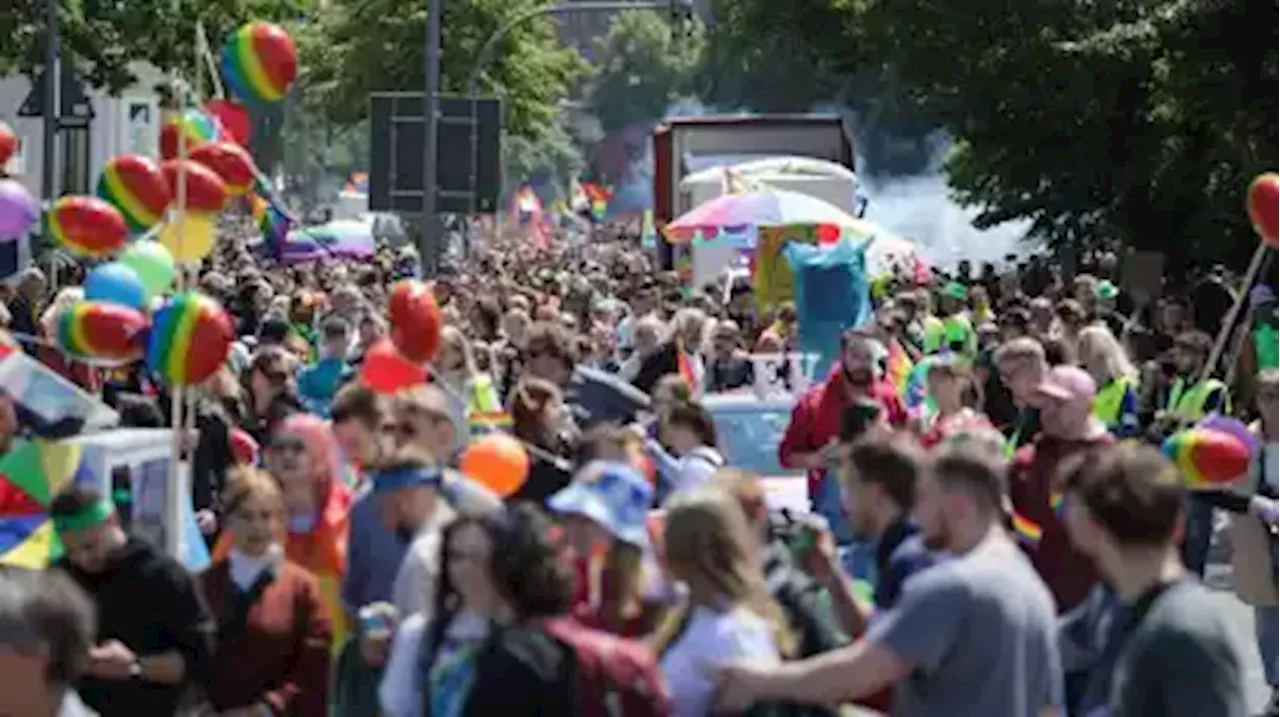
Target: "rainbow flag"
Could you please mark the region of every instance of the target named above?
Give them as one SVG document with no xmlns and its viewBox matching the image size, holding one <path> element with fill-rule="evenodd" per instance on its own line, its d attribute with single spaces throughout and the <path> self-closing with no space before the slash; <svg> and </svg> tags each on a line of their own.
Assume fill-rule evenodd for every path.
<svg viewBox="0 0 1280 717">
<path fill-rule="evenodd" d="M 1057 491 L 1051 491 L 1049 504 L 1056 518 L 1060 521 L 1064 519 L 1063 506 L 1064 508 L 1064 497 L 1062 493 Z"/>
<path fill-rule="evenodd" d="M 905 397 L 908 391 L 909 383 L 914 366 L 907 352 L 900 342 L 895 338 L 890 342 L 886 364 L 886 378 L 897 390 L 900 395 Z"/>
<path fill-rule="evenodd" d="M 468 416 L 470 435 L 474 437 L 482 436 L 495 430 L 510 430 L 513 426 L 513 418 L 509 412 L 500 410 L 487 412 L 473 411 Z"/>
<path fill-rule="evenodd" d="M 609 201 L 613 195 L 613 189 L 590 182 L 581 182 L 581 187 L 583 192 L 589 201 L 592 217 L 597 221 L 603 221 L 606 215 Z"/>
<path fill-rule="evenodd" d="M 1041 539 L 1043 531 L 1039 525 L 1014 511 L 1012 518 L 1012 527 L 1019 541 L 1030 547 L 1036 547 Z"/>
<path fill-rule="evenodd" d="M 289 232 L 293 227 L 293 222 L 289 215 L 272 202 L 257 193 L 249 193 L 248 198 L 251 215 L 272 255 L 277 257 L 281 254 Z"/>
</svg>

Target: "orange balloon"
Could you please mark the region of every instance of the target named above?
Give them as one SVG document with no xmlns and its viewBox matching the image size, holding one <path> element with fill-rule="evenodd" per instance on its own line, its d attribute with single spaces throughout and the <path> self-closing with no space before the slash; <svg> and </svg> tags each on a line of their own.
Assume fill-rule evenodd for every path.
<svg viewBox="0 0 1280 717">
<path fill-rule="evenodd" d="M 503 498 L 510 497 L 522 487 L 528 478 L 530 466 L 529 456 L 523 445 L 513 437 L 504 433 L 491 433 L 471 443 L 463 452 L 459 466 L 464 474 L 484 485 Z"/>
</svg>

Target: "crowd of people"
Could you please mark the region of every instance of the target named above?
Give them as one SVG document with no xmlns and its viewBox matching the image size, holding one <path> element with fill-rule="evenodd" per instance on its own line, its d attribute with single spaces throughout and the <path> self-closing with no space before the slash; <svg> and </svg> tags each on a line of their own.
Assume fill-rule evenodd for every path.
<svg viewBox="0 0 1280 717">
<path fill-rule="evenodd" d="M 390 717 L 524 715 L 840 715 L 853 705 L 894 715 L 1250 717 L 1247 671 L 1260 657 L 1271 693 L 1265 714 L 1277 714 L 1277 489 L 1280 485 L 1275 288 L 1259 285 L 1249 293 L 1247 329 L 1226 362 L 1214 360 L 1213 339 L 1233 299 L 1232 281 L 1220 270 L 1168 285 L 1165 296 L 1138 302 L 1123 290 L 1116 256 L 1099 252 L 1068 277 L 1048 258 L 1027 261 L 876 282 L 874 320 L 841 333 L 839 359 L 797 396 L 777 462 L 806 478 L 812 514 L 772 509 L 767 477 L 735 465 L 702 398 L 754 386 L 752 353 L 788 353 L 798 344 L 795 305 L 757 306 L 749 282 L 691 288 L 630 239 L 536 245 L 495 237 L 431 280 L 445 325 L 427 382 L 386 394 L 363 380 L 363 359 L 388 334 L 386 300 L 392 282 L 415 273 L 416 255 L 382 246 L 372 263 L 331 261 L 291 268 L 255 253 L 236 226 L 196 279 L 234 315 L 240 337 L 224 367 L 198 389 L 190 477 L 197 522 L 211 549 L 212 565 L 196 575 L 130 529 L 126 500 L 83 484 L 66 487 L 48 506 L 64 554 L 43 571 L 0 570 L 0 716 L 165 715 Z M 80 294 L 72 276 L 54 293 L 39 270 L 28 270 L 6 298 L 8 326 L 22 348 L 118 409 L 125 426 L 165 426 L 170 395 L 139 366 L 84 366 L 52 348 L 58 317 Z M 1162 439 L 1215 413 L 1247 419 L 1260 447 L 1235 485 L 1195 492 L 1156 446 Z M 458 457 L 475 435 L 508 430 L 529 452 L 528 479 L 505 497 L 458 469 Z M 1242 644 L 1202 578 L 1218 544 L 1229 544 L 1236 597 L 1254 607 L 1257 644 Z M 41 430 L 12 398 L 0 396 L 0 451 L 20 432 Z"/>
</svg>

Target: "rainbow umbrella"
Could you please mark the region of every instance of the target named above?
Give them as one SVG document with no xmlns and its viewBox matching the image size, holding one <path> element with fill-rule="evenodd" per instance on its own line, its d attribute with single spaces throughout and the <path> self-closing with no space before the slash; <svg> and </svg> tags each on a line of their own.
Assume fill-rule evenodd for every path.
<svg viewBox="0 0 1280 717">
<path fill-rule="evenodd" d="M 878 234 L 878 227 L 871 223 L 853 217 L 838 207 L 823 200 L 803 193 L 773 188 L 767 188 L 756 191 L 725 194 L 703 203 L 663 227 L 663 232 L 670 243 L 686 243 L 700 237 L 710 240 L 722 234 L 735 235 L 746 233 L 750 227 L 812 227 L 821 243 L 831 243 L 847 232 L 866 237 Z"/>
<path fill-rule="evenodd" d="M 85 466 L 80 445 L 24 440 L 0 458 L 0 564 L 32 569 L 42 569 L 61 554 L 62 548 L 48 514 L 48 506 L 53 496 L 66 485 L 76 479 Z"/>
</svg>

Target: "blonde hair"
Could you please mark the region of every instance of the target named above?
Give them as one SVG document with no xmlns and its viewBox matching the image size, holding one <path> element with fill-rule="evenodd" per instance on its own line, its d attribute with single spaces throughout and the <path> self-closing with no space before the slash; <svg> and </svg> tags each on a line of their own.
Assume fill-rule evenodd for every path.
<svg viewBox="0 0 1280 717">
<path fill-rule="evenodd" d="M 755 553 L 758 542 L 752 539 L 746 515 L 735 498 L 725 491 L 713 486 L 675 494 L 667 503 L 665 532 L 663 541 L 668 568 L 676 575 L 697 574 L 713 587 L 720 597 L 732 605 L 741 605 L 769 623 L 772 629 L 775 645 L 781 654 L 789 657 L 796 649 L 796 639 L 780 606 L 769 594 L 761 566 Z M 659 654 L 674 643 L 690 609 L 687 603 L 671 613 L 655 634 L 655 648 Z"/>
<path fill-rule="evenodd" d="M 252 466 L 242 466 L 229 471 L 225 485 L 220 494 L 220 501 L 223 514 L 229 516 L 237 512 L 240 507 L 253 498 L 263 498 L 273 505 L 278 515 L 283 515 L 285 508 L 283 493 L 278 481 L 265 471 Z"/>
<path fill-rule="evenodd" d="M 1109 379 L 1113 380 L 1123 378 L 1136 379 L 1139 375 L 1123 347 L 1107 326 L 1095 324 L 1082 329 L 1077 338 L 1077 355 L 1082 366 L 1093 375 L 1095 367 L 1103 375 L 1095 375 L 1094 379 Z M 1099 381 L 1100 389 L 1103 381 Z"/>
<path fill-rule="evenodd" d="M 441 347 L 448 346 L 459 352 L 462 359 L 463 368 L 468 377 L 473 377 L 479 373 L 471 344 L 461 330 L 452 325 L 445 325 L 441 331 Z M 464 387 L 458 386 L 459 391 Z"/>
</svg>

